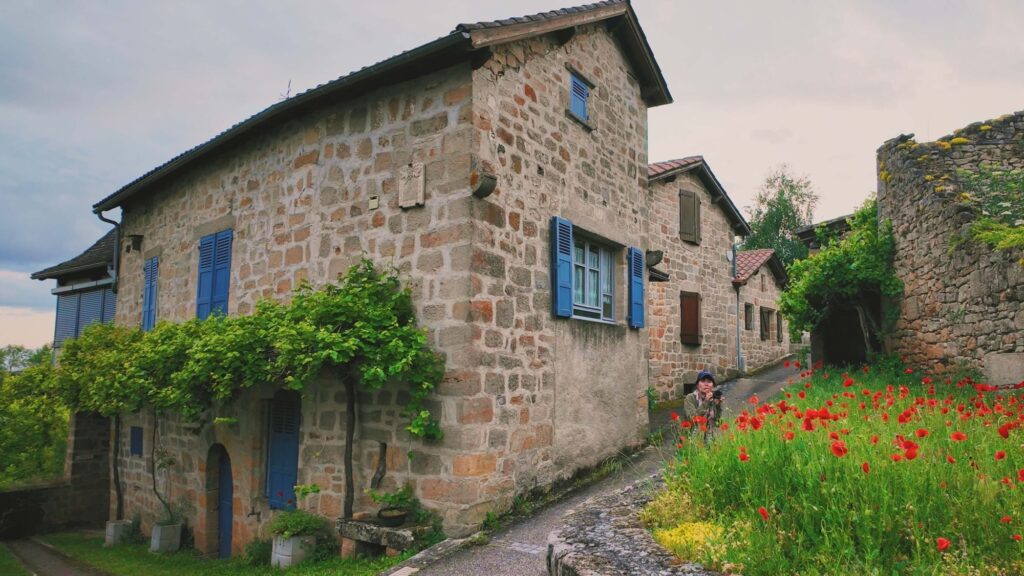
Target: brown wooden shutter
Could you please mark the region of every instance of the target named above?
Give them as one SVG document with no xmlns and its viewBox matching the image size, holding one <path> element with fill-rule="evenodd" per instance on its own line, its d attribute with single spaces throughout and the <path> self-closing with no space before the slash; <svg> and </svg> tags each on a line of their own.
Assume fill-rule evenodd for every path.
<svg viewBox="0 0 1024 576">
<path fill-rule="evenodd" d="M 701 295 L 697 293 L 687 292 L 680 292 L 680 299 L 681 321 L 680 327 L 681 341 L 685 344 L 698 345 L 701 341 L 701 315 L 700 311 L 701 305 Z"/>
<path fill-rule="evenodd" d="M 772 314 L 772 310 L 762 307 L 760 309 L 760 339 L 764 341 L 769 339 L 770 335 L 770 326 Z"/>
<path fill-rule="evenodd" d="M 680 190 L 679 195 L 679 231 L 680 239 L 687 242 L 695 243 L 699 243 L 699 199 L 694 192 L 685 190 Z"/>
</svg>

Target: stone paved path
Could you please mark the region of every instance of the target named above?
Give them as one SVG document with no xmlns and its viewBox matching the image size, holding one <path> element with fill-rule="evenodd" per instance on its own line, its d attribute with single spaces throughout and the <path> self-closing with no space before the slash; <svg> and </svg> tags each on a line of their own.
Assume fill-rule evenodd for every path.
<svg viewBox="0 0 1024 576">
<path fill-rule="evenodd" d="M 6 546 L 30 573 L 36 576 L 110 576 L 105 572 L 88 568 L 70 561 L 47 546 L 31 539 L 22 539 L 1 543 Z"/>
<path fill-rule="evenodd" d="M 621 489 L 638 479 L 657 472 L 672 455 L 672 438 L 668 437 L 663 446 L 649 448 L 624 464 L 621 470 L 535 513 L 532 517 L 521 520 L 496 532 L 486 544 L 462 549 L 429 565 L 420 567 L 405 565 L 386 573 L 395 576 L 547 576 L 546 562 L 547 540 L 549 532 L 556 528 L 565 512 L 578 506 L 590 497 Z M 735 414 L 747 406 L 747 400 L 753 393 L 763 400 L 771 397 L 786 385 L 788 379 L 798 377 L 799 370 L 779 365 L 751 377 L 738 379 L 724 383 L 726 415 Z M 673 409 L 657 410 L 652 417 L 652 428 L 668 425 Z"/>
</svg>

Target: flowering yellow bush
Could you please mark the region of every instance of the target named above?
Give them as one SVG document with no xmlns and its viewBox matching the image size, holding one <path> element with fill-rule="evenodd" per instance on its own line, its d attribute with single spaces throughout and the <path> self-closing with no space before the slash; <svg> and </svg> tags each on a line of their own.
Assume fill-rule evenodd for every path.
<svg viewBox="0 0 1024 576">
<path fill-rule="evenodd" d="M 661 529 L 654 532 L 654 539 L 664 547 L 683 559 L 692 560 L 697 558 L 702 547 L 721 537 L 723 531 L 722 527 L 715 524 L 703 522 L 687 522 L 670 529 Z"/>
</svg>

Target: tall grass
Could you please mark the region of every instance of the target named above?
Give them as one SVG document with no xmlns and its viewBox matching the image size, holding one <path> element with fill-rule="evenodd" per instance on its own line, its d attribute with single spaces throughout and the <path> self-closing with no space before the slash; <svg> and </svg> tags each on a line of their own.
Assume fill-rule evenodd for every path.
<svg viewBox="0 0 1024 576">
<path fill-rule="evenodd" d="M 710 567 L 748 574 L 1024 574 L 1024 455 L 1024 396 L 1019 389 L 996 390 L 968 379 L 953 380 L 900 371 L 863 369 L 852 373 L 811 371 L 799 373 L 776 403 L 751 403 L 708 448 L 696 436 L 681 436 L 675 460 L 665 470 L 669 489 L 645 510 L 643 517 L 660 542 L 680 555 Z"/>
</svg>

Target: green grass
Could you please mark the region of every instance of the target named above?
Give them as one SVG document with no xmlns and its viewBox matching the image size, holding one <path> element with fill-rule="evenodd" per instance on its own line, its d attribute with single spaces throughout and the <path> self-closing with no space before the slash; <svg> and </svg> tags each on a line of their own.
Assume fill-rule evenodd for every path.
<svg viewBox="0 0 1024 576">
<path fill-rule="evenodd" d="M 993 390 L 971 382 L 874 368 L 845 374 L 840 370 L 813 373 L 790 386 L 778 402 L 748 406 L 711 447 L 702 446 L 698 435 L 680 443 L 675 460 L 665 471 L 669 489 L 651 503 L 642 515 L 657 540 L 682 557 L 719 570 L 741 572 L 747 576 L 783 574 L 921 574 L 1024 574 L 1024 469 L 1024 394 L 1019 390 Z"/>
<path fill-rule="evenodd" d="M 8 576 L 29 576 L 29 572 L 23 569 L 21 565 L 4 545 L 0 542 L 0 574 Z"/>
<path fill-rule="evenodd" d="M 173 554 L 159 555 L 149 553 L 146 545 L 124 545 L 104 549 L 102 538 L 84 536 L 79 534 L 66 533 L 46 536 L 45 540 L 65 553 L 90 565 L 118 576 L 273 576 L 324 576 L 342 574 L 349 576 L 369 576 L 395 565 L 409 557 L 410 553 L 390 558 L 385 557 L 372 559 L 335 559 L 315 564 L 304 564 L 285 571 L 266 566 L 260 567 L 250 567 L 234 561 L 202 559 L 193 551 L 185 551 Z M 0 574 L 8 574 L 1 569 Z"/>
</svg>

